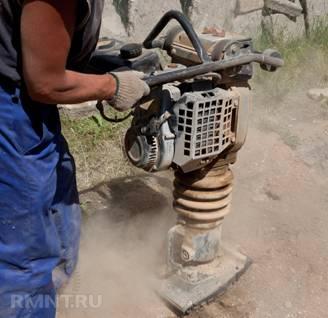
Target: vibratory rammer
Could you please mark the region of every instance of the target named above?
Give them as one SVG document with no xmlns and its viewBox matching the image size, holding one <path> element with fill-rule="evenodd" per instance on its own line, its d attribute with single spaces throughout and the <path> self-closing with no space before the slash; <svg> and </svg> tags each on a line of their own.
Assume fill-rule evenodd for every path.
<svg viewBox="0 0 328 318">
<path fill-rule="evenodd" d="M 238 152 L 245 142 L 251 104 L 251 90 L 249 82 L 253 75 L 253 62 L 258 63 L 263 70 L 273 72 L 284 64 L 279 52 L 269 49 L 262 52 L 256 51 L 250 38 L 209 26 L 198 35 L 188 20 L 182 13 L 175 11 L 168 11 L 142 44 L 125 44 L 115 40 L 107 40 L 100 44 L 90 64 L 90 71 L 100 73 L 128 69 L 145 72 L 146 76 L 145 80 L 151 88 L 151 94 L 137 105 L 129 115 L 134 117 L 125 138 L 125 148 L 127 156 L 133 165 L 149 172 L 154 172 L 171 169 L 175 172 L 173 206 L 178 215 L 177 223 L 168 233 L 167 275 L 162 280 L 159 295 L 175 309 L 184 314 L 222 293 L 247 270 L 251 263 L 250 259 L 237 251 L 225 247 L 221 241 L 221 232 L 224 219 L 230 212 L 233 184 L 233 174 L 229 166 L 235 163 Z M 178 21 L 178 26 L 171 29 L 164 36 L 160 36 L 163 30 L 172 19 Z M 98 103 L 98 108 L 103 117 L 109 121 L 119 121 L 127 118 L 115 119 L 108 118 L 105 113 L 103 103 Z"/>
</svg>

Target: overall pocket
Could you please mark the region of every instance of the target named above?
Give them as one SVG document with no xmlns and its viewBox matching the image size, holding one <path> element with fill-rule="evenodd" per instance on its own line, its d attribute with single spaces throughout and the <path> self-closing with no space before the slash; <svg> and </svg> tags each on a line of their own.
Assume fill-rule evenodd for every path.
<svg viewBox="0 0 328 318">
<path fill-rule="evenodd" d="M 42 105 L 21 97 L 21 94 L 16 93 L 11 99 L 12 107 L 13 133 L 14 137 L 13 142 L 18 152 L 22 155 L 29 155 L 35 153 L 40 152 L 49 145 L 54 142 L 60 133 L 60 127 L 58 111 L 55 105 Z"/>
</svg>

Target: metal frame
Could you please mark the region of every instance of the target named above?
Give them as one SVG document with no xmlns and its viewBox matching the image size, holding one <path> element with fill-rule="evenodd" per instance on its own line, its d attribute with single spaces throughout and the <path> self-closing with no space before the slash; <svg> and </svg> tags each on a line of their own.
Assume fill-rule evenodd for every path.
<svg viewBox="0 0 328 318">
<path fill-rule="evenodd" d="M 249 53 L 249 54 L 231 58 L 224 60 L 212 62 L 208 62 L 198 65 L 189 67 L 185 69 L 164 73 L 157 75 L 144 78 L 146 82 L 149 86 L 154 86 L 163 84 L 171 82 L 184 80 L 192 78 L 196 76 L 203 75 L 208 73 L 221 71 L 226 69 L 256 62 L 260 64 L 268 65 L 276 68 L 284 66 L 284 61 L 280 58 L 270 56 L 260 53 Z"/>
<path fill-rule="evenodd" d="M 147 49 L 161 47 L 161 42 L 155 41 L 157 37 L 172 19 L 177 20 L 186 33 L 194 47 L 200 59 L 201 64 L 183 69 L 150 76 L 145 78 L 146 83 L 150 86 L 155 86 L 177 81 L 184 80 L 208 73 L 221 71 L 225 69 L 240 66 L 254 62 L 258 63 L 267 67 L 267 70 L 273 70 L 284 65 L 284 61 L 278 55 L 267 52 L 262 53 L 254 52 L 244 55 L 229 58 L 224 60 L 216 61 L 212 61 L 208 55 L 197 34 L 188 19 L 180 11 L 171 10 L 165 14 L 153 29 L 144 41 L 143 46 Z"/>
<path fill-rule="evenodd" d="M 145 48 L 150 49 L 157 47 L 156 42 L 153 42 L 156 38 L 163 30 L 171 20 L 176 19 L 182 27 L 188 36 L 194 47 L 202 63 L 210 62 L 211 60 L 197 35 L 190 22 L 185 15 L 180 12 L 175 10 L 171 10 L 166 13 L 157 24 L 150 33 L 145 40 L 143 44 Z"/>
</svg>

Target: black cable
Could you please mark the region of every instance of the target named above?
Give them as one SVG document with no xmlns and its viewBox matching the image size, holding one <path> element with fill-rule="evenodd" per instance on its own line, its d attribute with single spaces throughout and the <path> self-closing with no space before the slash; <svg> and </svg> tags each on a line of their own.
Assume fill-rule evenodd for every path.
<svg viewBox="0 0 328 318">
<path fill-rule="evenodd" d="M 124 121 L 128 119 L 128 118 L 132 116 L 133 112 L 132 110 L 128 115 L 127 115 L 123 117 L 119 118 L 116 115 L 115 118 L 113 118 L 108 117 L 105 113 L 104 106 L 102 101 L 98 101 L 96 105 L 96 107 L 103 119 L 109 122 L 114 123 L 119 123 Z"/>
</svg>

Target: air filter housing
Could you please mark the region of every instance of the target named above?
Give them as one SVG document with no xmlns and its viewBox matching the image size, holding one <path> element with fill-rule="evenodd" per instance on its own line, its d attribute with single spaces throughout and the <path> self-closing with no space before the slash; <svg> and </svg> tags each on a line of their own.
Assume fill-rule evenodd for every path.
<svg viewBox="0 0 328 318">
<path fill-rule="evenodd" d="M 195 165 L 200 166 L 205 161 L 220 154 L 226 149 L 233 144 L 235 137 L 236 116 L 239 105 L 239 95 L 232 91 L 218 88 L 213 90 L 201 92 L 185 93 L 173 108 L 177 119 L 175 130 L 176 135 L 175 148 L 175 153 L 173 162 L 179 166 L 186 172 L 194 170 Z"/>
</svg>

